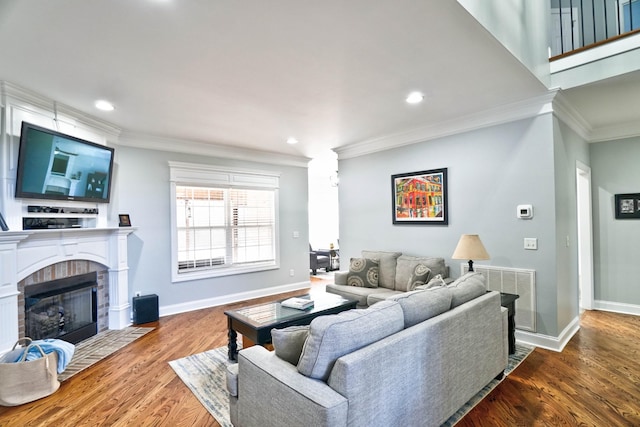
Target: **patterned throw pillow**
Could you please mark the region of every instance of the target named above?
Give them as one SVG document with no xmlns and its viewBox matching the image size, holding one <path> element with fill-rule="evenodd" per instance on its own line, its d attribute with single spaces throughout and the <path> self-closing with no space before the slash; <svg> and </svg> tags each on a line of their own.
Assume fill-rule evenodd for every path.
<svg viewBox="0 0 640 427">
<path fill-rule="evenodd" d="M 412 291 L 418 286 L 424 285 L 429 280 L 431 273 L 431 269 L 426 266 L 427 265 L 421 264 L 415 265 L 415 267 L 409 279 L 407 286 L 407 291 Z"/>
<path fill-rule="evenodd" d="M 378 261 L 376 260 L 365 258 L 351 258 L 350 263 L 349 272 L 347 276 L 347 285 L 352 286 L 374 288 L 378 287 Z"/>
</svg>

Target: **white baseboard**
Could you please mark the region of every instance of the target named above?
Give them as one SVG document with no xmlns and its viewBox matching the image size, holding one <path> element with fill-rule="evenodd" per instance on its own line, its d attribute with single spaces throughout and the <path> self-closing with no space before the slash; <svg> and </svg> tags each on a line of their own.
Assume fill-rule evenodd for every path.
<svg viewBox="0 0 640 427">
<path fill-rule="evenodd" d="M 640 306 L 638 305 L 629 304 L 616 302 L 612 302 L 599 300 L 594 300 L 594 309 L 619 313 L 623 314 L 640 315 Z"/>
<path fill-rule="evenodd" d="M 192 301 L 184 303 L 168 305 L 159 307 L 159 315 L 160 317 L 213 307 L 232 303 L 256 298 L 308 288 L 310 287 L 310 281 L 302 282 L 284 285 L 227 295 L 207 299 Z"/>
<path fill-rule="evenodd" d="M 558 337 L 554 337 L 546 335 L 517 330 L 515 331 L 516 341 L 519 343 L 532 346 L 539 347 L 554 351 L 561 352 L 572 337 L 580 329 L 580 322 L 579 317 L 576 317 L 561 333 Z"/>
<path fill-rule="evenodd" d="M 561 352 L 568 342 L 579 329 L 579 317 L 576 317 L 562 332 L 559 337 L 553 337 L 545 335 L 516 330 L 516 341 L 520 343 L 544 348 L 555 351 Z M 640 306 L 631 304 L 598 300 L 595 300 L 593 309 L 631 315 L 640 315 Z"/>
</svg>

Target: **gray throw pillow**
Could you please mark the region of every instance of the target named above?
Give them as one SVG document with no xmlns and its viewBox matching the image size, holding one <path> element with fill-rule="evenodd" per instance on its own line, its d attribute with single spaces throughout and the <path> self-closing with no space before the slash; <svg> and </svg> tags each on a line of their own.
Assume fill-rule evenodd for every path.
<svg viewBox="0 0 640 427">
<path fill-rule="evenodd" d="M 481 273 L 475 272 L 469 272 L 457 279 L 447 287 L 452 290 L 452 297 L 451 308 L 454 308 L 477 297 L 486 293 L 487 289 L 486 290 L 485 278 Z"/>
<path fill-rule="evenodd" d="M 272 342 L 276 356 L 294 365 L 297 365 L 305 342 L 307 338 L 309 329 L 309 325 L 305 325 L 303 326 L 293 326 L 281 329 L 273 329 L 271 332 Z"/>
<path fill-rule="evenodd" d="M 366 258 L 351 258 L 350 263 L 349 272 L 347 278 L 347 285 L 351 286 L 373 288 L 378 287 L 378 261 Z"/>
<path fill-rule="evenodd" d="M 426 285 L 425 285 L 420 288 L 427 289 L 433 288 L 437 287 L 446 286 L 447 284 L 440 274 L 430 278 Z"/>
</svg>

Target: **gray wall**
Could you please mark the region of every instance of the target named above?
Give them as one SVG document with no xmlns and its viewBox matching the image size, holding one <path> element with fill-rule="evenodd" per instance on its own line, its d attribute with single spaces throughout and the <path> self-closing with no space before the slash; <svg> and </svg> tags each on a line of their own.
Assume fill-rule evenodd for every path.
<svg viewBox="0 0 640 427">
<path fill-rule="evenodd" d="M 120 213 L 130 214 L 133 227 L 139 227 L 128 239 L 130 294 L 140 290 L 143 294 L 158 293 L 161 307 L 207 299 L 254 291 L 276 286 L 309 283 L 307 183 L 307 168 L 266 164 L 148 150 L 121 146 L 116 148 L 117 157 L 116 186 L 113 191 L 117 198 L 116 202 Z M 279 197 L 280 229 L 280 250 L 281 268 L 276 270 L 176 283 L 171 282 L 170 258 L 171 254 L 170 194 L 168 161 L 177 161 L 281 172 Z M 294 230 L 299 232 L 299 238 L 292 238 Z M 294 277 L 289 276 L 289 269 L 295 270 Z"/>
<path fill-rule="evenodd" d="M 590 162 L 588 144 L 565 124 L 554 118 L 554 156 L 555 164 L 556 234 L 557 269 L 556 274 L 557 292 L 558 332 L 562 331 L 579 314 L 579 295 L 577 221 L 577 197 L 576 160 L 588 166 Z"/>
<path fill-rule="evenodd" d="M 640 305 L 640 288 L 637 277 L 638 264 L 640 259 L 640 220 L 615 220 L 614 195 L 626 193 L 640 193 L 640 170 L 637 163 L 640 158 L 640 138 L 630 138 L 623 140 L 590 144 L 590 150 L 592 171 L 594 239 L 594 279 L 595 285 L 594 296 L 595 300 L 623 304 Z"/>
<path fill-rule="evenodd" d="M 407 254 L 443 256 L 451 267 L 452 275 L 459 276 L 460 262 L 449 259 L 462 233 L 478 233 L 492 258 L 479 264 L 536 269 L 537 291 L 537 332 L 553 336 L 559 334 L 556 276 L 556 239 L 553 121 L 551 113 L 538 117 L 438 139 L 391 150 L 339 161 L 340 181 L 340 247 L 344 267 L 349 257 L 358 256 L 362 249 L 385 250 L 397 250 Z M 424 225 L 392 225 L 391 174 L 448 167 L 449 226 Z M 531 220 L 516 219 L 516 207 L 520 204 L 533 204 L 535 217 Z M 524 237 L 537 237 L 539 248 L 536 252 L 523 250 Z M 577 316 L 576 310 L 568 316 Z"/>
</svg>

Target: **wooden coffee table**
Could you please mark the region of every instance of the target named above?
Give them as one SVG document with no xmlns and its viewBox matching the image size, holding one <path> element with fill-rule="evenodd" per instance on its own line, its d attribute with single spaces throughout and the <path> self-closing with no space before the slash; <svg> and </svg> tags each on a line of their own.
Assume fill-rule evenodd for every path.
<svg viewBox="0 0 640 427">
<path fill-rule="evenodd" d="M 228 321 L 228 360 L 237 361 L 237 333 L 243 334 L 243 348 L 256 344 L 263 345 L 271 342 L 271 330 L 275 328 L 283 328 L 296 325 L 309 325 L 314 318 L 323 315 L 336 314 L 356 307 L 357 301 L 344 298 L 338 295 L 322 292 L 313 292 L 299 297 L 310 298 L 314 300 L 314 307 L 304 310 L 299 310 L 282 306 L 280 303 L 283 299 L 274 302 L 250 306 L 234 310 L 225 311 Z"/>
</svg>

